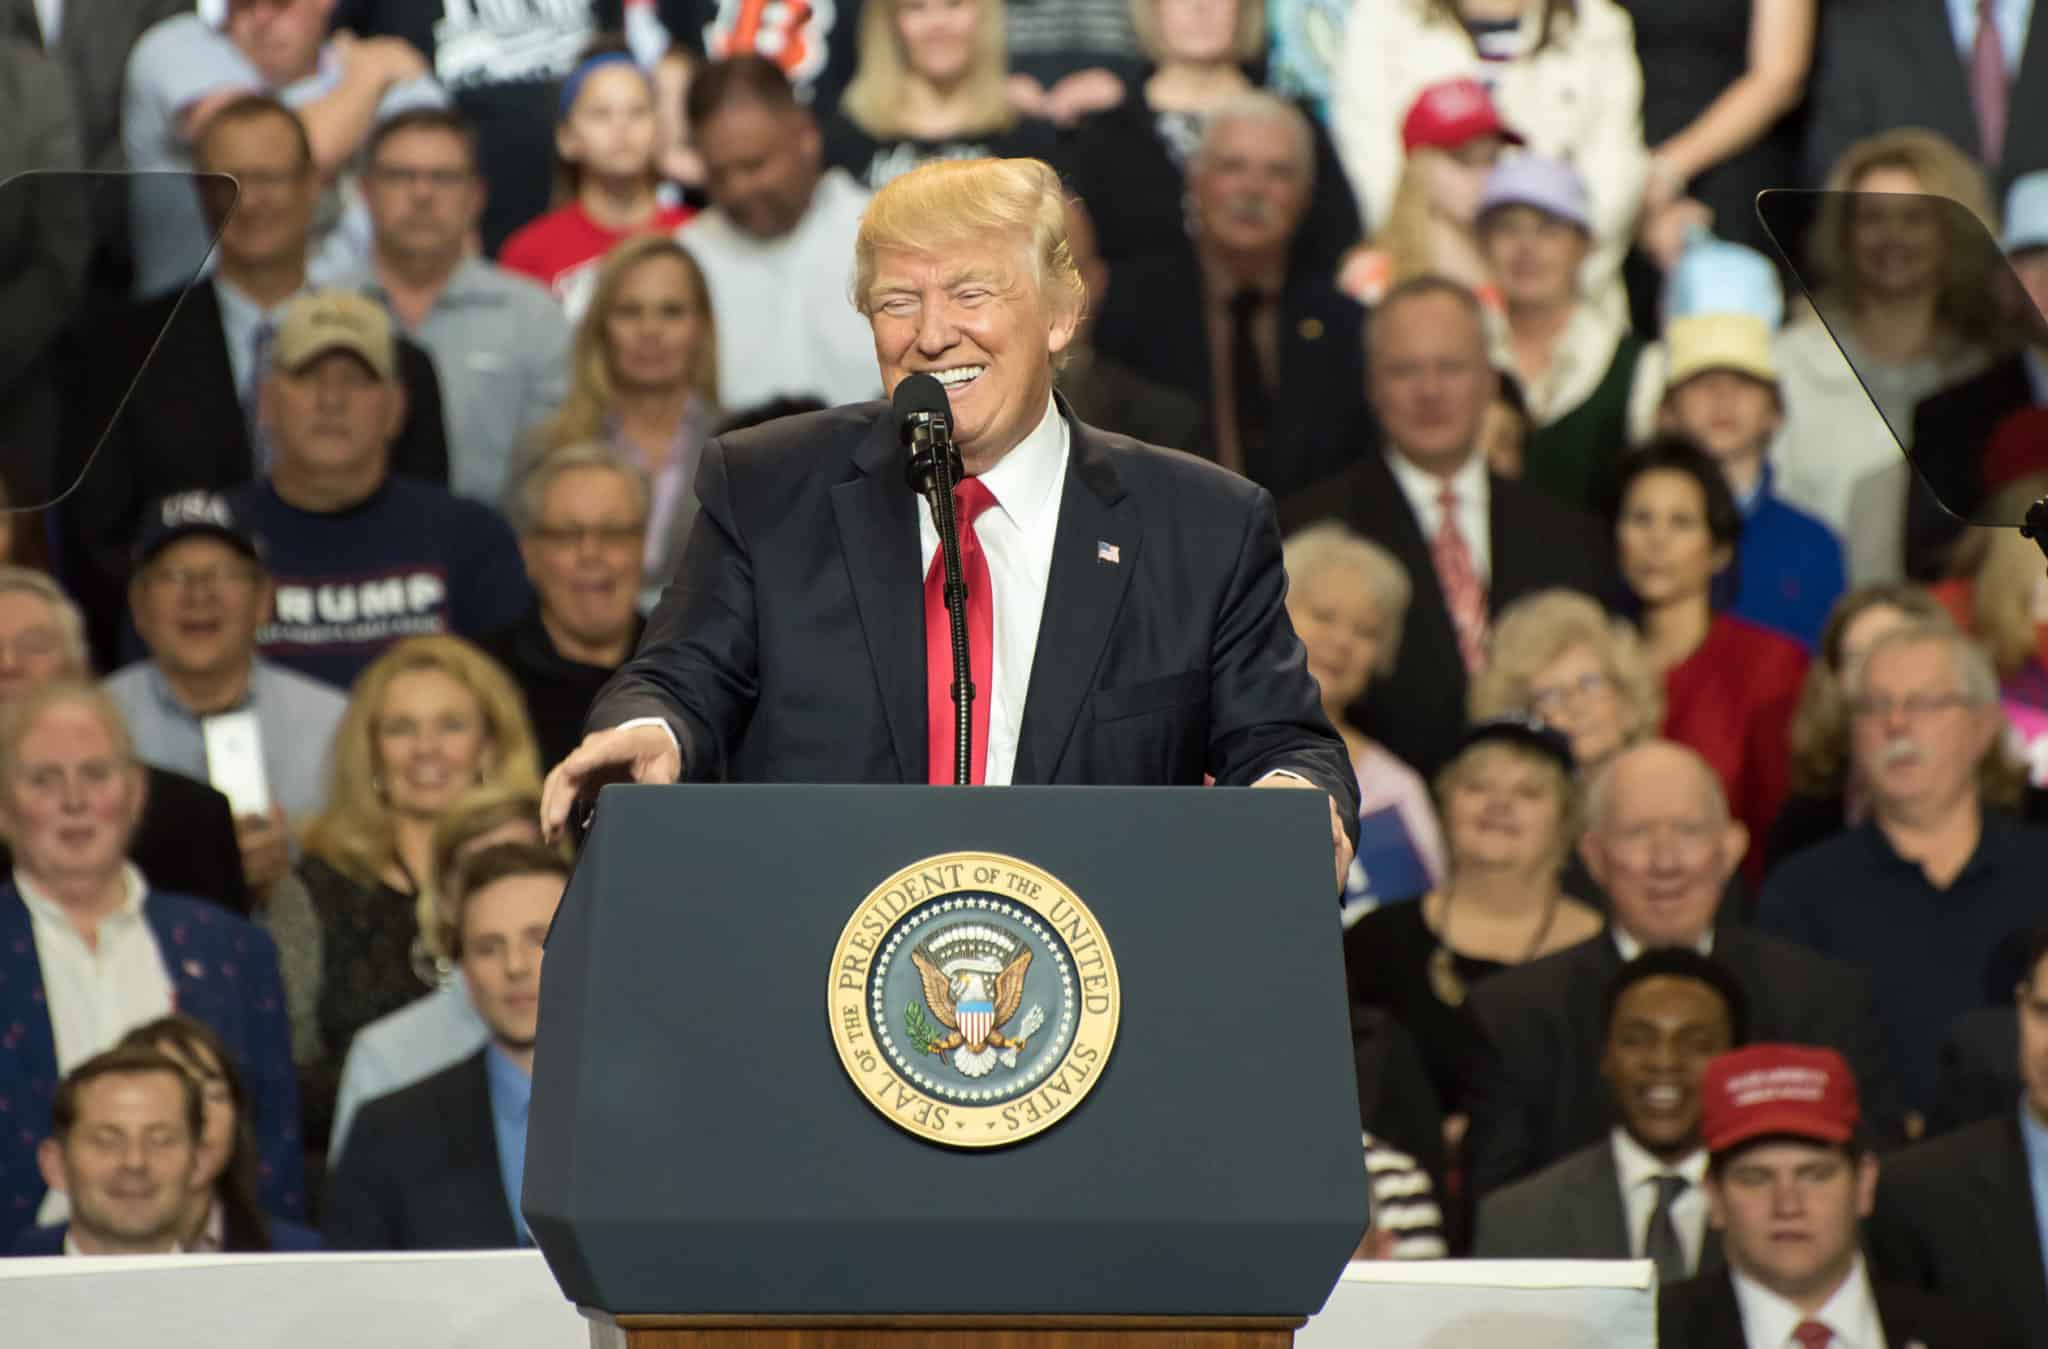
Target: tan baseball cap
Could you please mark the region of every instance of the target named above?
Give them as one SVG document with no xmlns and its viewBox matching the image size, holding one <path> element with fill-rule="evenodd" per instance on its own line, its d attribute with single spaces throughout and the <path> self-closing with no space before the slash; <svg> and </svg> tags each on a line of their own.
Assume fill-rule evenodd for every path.
<svg viewBox="0 0 2048 1349">
<path fill-rule="evenodd" d="M 344 290 L 322 290 L 303 295 L 289 303 L 278 329 L 271 355 L 278 369 L 298 372 L 315 359 L 334 351 L 345 351 L 360 358 L 381 380 L 394 380 L 396 369 L 395 343 L 389 317 L 377 303 L 361 295 Z"/>
<path fill-rule="evenodd" d="M 1730 370 L 1775 386 L 1779 381 L 1772 348 L 1771 330 L 1762 318 L 1742 313 L 1702 313 L 1671 319 L 1666 324 L 1664 340 L 1669 360 L 1668 385 L 1674 388 L 1699 374 L 1714 370 Z"/>
</svg>

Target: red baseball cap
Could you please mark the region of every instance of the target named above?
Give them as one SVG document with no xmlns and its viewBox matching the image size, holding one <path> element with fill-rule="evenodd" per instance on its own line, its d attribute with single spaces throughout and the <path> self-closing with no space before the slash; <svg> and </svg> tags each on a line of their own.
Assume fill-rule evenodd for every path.
<svg viewBox="0 0 2048 1349">
<path fill-rule="evenodd" d="M 1473 78 L 1463 77 L 1436 82 L 1423 89 L 1409 108 L 1402 126 L 1403 151 L 1411 152 L 1418 148 L 1454 149 L 1484 135 L 1498 135 L 1511 144 L 1522 145 L 1525 138 L 1504 125 L 1486 87 Z"/>
<path fill-rule="evenodd" d="M 1829 1145 L 1846 1144 L 1854 1134 L 1859 1116 L 1858 1090 L 1853 1075 L 1844 1059 L 1834 1050 L 1800 1045 L 1767 1043 L 1753 1045 L 1718 1056 L 1707 1065 L 1702 1086 L 1701 1134 L 1708 1152 L 1718 1154 L 1757 1138 L 1781 1134 Z"/>
</svg>

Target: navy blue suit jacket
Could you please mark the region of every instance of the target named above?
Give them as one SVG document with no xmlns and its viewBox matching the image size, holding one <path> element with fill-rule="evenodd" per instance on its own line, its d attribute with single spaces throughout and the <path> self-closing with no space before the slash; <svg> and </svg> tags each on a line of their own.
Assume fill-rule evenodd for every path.
<svg viewBox="0 0 2048 1349">
<path fill-rule="evenodd" d="M 174 1008 L 205 1023 L 221 1035 L 248 1087 L 259 1145 L 262 1200 L 267 1211 L 298 1219 L 307 1212 L 297 1090 L 283 988 L 274 943 L 265 932 L 211 903 L 152 890 L 142 906 L 172 979 Z M 46 1189 L 35 1159 L 36 1144 L 50 1132 L 52 1103 L 58 1078 L 54 1039 L 28 908 L 11 882 L 0 888 L 0 1247 L 11 1246 L 20 1230 L 33 1224 Z"/>
</svg>

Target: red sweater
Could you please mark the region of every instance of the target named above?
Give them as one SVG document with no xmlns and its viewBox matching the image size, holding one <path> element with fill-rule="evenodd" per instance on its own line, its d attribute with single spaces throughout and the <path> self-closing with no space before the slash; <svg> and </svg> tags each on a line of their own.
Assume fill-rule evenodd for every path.
<svg viewBox="0 0 2048 1349">
<path fill-rule="evenodd" d="M 1763 844 L 1789 789 L 1789 725 L 1801 692 L 1808 658 L 1797 642 L 1724 613 L 1713 618 L 1706 638 L 1692 655 L 1666 675 L 1664 736 L 1697 750 L 1719 774 L 1732 812 L 1749 830 L 1750 843 L 1742 866 L 1753 895 L 1761 883 L 1764 857 Z"/>
<path fill-rule="evenodd" d="M 614 246 L 636 233 L 672 233 L 694 216 L 694 211 L 687 207 L 662 207 L 639 231 L 614 231 L 593 220 L 578 202 L 571 202 L 530 222 L 512 234 L 500 250 L 499 261 L 505 268 L 531 277 L 550 288 L 560 301 L 570 299 L 578 275 L 601 260 Z"/>
</svg>

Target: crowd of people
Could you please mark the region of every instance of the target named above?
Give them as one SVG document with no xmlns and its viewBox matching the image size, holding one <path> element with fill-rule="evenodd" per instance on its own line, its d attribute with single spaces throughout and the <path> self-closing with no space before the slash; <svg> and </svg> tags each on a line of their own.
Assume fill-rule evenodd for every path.
<svg viewBox="0 0 2048 1349">
<path fill-rule="evenodd" d="M 1286 539 L 1289 614 L 1361 786 L 1360 840 L 1339 903 L 1375 1211 L 1369 1253 L 1651 1257 L 1669 1282 L 1732 1268 L 1742 1324 L 1761 1326 L 1748 1279 L 1815 1316 L 1864 1273 L 2000 1310 L 2036 1344 L 2048 1319 L 2033 1188 L 2048 1134 L 2038 883 L 2048 855 L 2048 568 L 2010 530 L 2048 480 L 2048 138 L 2030 116 L 2048 33 L 2025 0 L 1764 0 L 1676 6 L 1602 0 L 892 0 L 812 8 L 683 0 L 149 0 L 6 0 L 0 47 L 0 171 L 137 169 L 120 194 L 56 173 L 12 180 L 0 212 L 0 487 L 0 826 L 14 869 L 0 903 L 0 1249 L 47 1252 L 514 1246 L 541 947 L 567 868 L 537 829 L 540 777 L 567 754 L 694 534 L 697 468 L 714 436 L 883 393 L 869 320 L 849 300 L 854 240 L 870 195 L 920 162 L 1000 156 L 1046 160 L 1067 186 L 1066 247 L 1090 294 L 1060 365 L 1060 393 L 1087 424 L 1210 459 L 1270 492 Z M 1817 1186 L 1849 1185 L 1847 1251 L 1808 1298 L 1747 1223 L 1774 1185 Z M 1795 1128 L 1756 1131 L 1736 1078 L 1771 1071 L 1820 1083 Z M 1971 1185 L 2025 1257 L 1976 1260 Z M 1754 1146 L 1792 1137 L 1841 1159 L 1778 1172 Z M 1671 1303 L 1679 1326 L 1728 1311 L 1712 1289 Z"/>
</svg>

